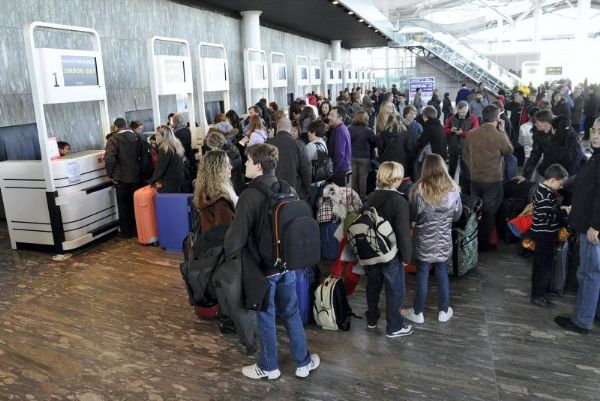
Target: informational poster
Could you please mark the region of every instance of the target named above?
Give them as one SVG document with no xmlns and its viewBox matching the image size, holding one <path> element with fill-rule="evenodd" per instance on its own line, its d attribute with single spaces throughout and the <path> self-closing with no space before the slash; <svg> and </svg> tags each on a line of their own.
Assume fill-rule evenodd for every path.
<svg viewBox="0 0 600 401">
<path fill-rule="evenodd" d="M 58 146 L 56 137 L 49 137 L 47 141 L 47 148 L 48 156 L 50 160 L 56 160 L 61 158 L 61 157 Z"/>
<path fill-rule="evenodd" d="M 314 77 L 312 77 L 316 80 L 320 80 L 321 78 L 321 69 L 318 67 L 317 66 L 314 70 Z"/>
<path fill-rule="evenodd" d="M 98 77 L 96 59 L 95 57 L 91 56 L 62 55 L 61 57 L 63 78 L 65 86 L 98 86 Z"/>
<path fill-rule="evenodd" d="M 71 184 L 77 183 L 81 181 L 81 177 L 80 166 L 78 162 L 76 161 L 71 161 L 66 164 L 66 166 L 68 183 Z"/>
<path fill-rule="evenodd" d="M 414 100 L 414 97 L 416 93 L 417 88 L 421 88 L 421 96 L 423 103 L 424 107 L 432 97 L 433 91 L 435 88 L 435 77 L 416 77 L 409 79 L 409 101 L 411 104 Z"/>
</svg>

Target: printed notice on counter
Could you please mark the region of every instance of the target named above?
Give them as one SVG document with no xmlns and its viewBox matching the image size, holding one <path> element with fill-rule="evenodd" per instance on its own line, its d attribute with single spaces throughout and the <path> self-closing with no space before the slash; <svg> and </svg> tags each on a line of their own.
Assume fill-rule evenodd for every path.
<svg viewBox="0 0 600 401">
<path fill-rule="evenodd" d="M 71 161 L 66 164 L 67 175 L 68 183 L 71 184 L 77 183 L 81 181 L 81 176 L 79 163 L 75 161 Z"/>
</svg>

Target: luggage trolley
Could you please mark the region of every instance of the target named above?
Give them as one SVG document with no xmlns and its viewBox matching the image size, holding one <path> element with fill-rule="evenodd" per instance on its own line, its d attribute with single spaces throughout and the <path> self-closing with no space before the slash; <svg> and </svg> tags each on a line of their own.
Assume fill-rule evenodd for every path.
<svg viewBox="0 0 600 401">
<path fill-rule="evenodd" d="M 178 103 L 176 112 L 183 112 L 188 111 L 189 115 L 188 119 L 192 136 L 192 147 L 198 148 L 199 138 L 200 134 L 195 125 L 195 113 L 191 58 L 189 45 L 187 41 L 183 39 L 155 36 L 147 40 L 147 44 L 151 78 L 151 93 L 154 125 L 157 126 L 161 123 L 160 100 L 160 96 L 169 96 L 186 94 L 185 103 L 182 105 Z M 171 46 L 176 45 L 182 46 L 184 55 L 171 55 L 157 54 L 156 49 L 157 41 Z M 166 113 L 163 118 L 166 118 Z"/>
<path fill-rule="evenodd" d="M 294 83 L 294 98 L 302 98 L 306 100 L 306 95 L 308 91 L 310 83 L 309 74 L 309 64 L 308 57 L 304 56 L 296 56 L 295 68 Z"/>
<path fill-rule="evenodd" d="M 287 110 L 289 106 L 287 96 L 287 66 L 284 53 L 270 52 L 269 63 L 270 61 L 269 88 L 269 99 L 276 102 L 279 105 L 280 109 Z"/>
<path fill-rule="evenodd" d="M 267 65 L 266 51 L 249 48 L 244 50 L 244 77 L 246 100 L 246 109 L 253 105 L 261 98 L 268 98 L 269 76 Z"/>
<path fill-rule="evenodd" d="M 107 175 L 104 166 L 104 150 L 89 150 L 62 157 L 58 153 L 56 138 L 49 138 L 45 106 L 79 102 L 98 102 L 100 111 L 100 134 L 103 142 L 104 134 L 110 132 L 100 38 L 94 29 L 41 22 L 30 22 L 24 28 L 24 35 L 31 88 L 41 155 L 41 160 L 11 160 L 0 163 L 0 187 L 2 191 L 10 240 L 12 249 L 33 249 L 60 252 L 76 249 L 118 229 L 118 216 L 114 186 Z M 82 50 L 36 47 L 35 34 L 39 29 L 90 37 L 93 50 Z"/>
<path fill-rule="evenodd" d="M 209 124 L 205 108 L 206 98 L 205 94 L 209 92 L 212 99 L 220 93 L 222 93 L 223 109 L 220 111 L 224 113 L 230 109 L 229 84 L 229 77 L 227 57 L 227 52 L 222 44 L 207 43 L 203 42 L 198 45 L 199 64 L 198 62 L 198 74 L 200 81 L 200 89 L 198 94 L 200 111 L 200 126 L 202 138 L 197 138 L 198 142 L 195 144 L 200 148 L 202 144 L 202 140 L 207 133 Z"/>
</svg>

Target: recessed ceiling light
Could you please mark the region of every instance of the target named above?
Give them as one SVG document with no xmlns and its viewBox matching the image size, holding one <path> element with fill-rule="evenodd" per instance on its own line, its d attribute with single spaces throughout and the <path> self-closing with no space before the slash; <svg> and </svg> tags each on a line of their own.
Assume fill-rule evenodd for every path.
<svg viewBox="0 0 600 401">
<path fill-rule="evenodd" d="M 368 25 L 368 28 L 372 28 L 372 26 L 370 25 Z"/>
<path fill-rule="evenodd" d="M 364 19 L 359 19 L 359 22 L 362 22 L 360 23 L 364 22 Z"/>
<path fill-rule="evenodd" d="M 349 16 L 350 15 L 353 15 L 355 13 L 352 11 L 348 11 Z"/>
<path fill-rule="evenodd" d="M 379 31 L 377 29 L 373 32 L 378 33 Z"/>
<path fill-rule="evenodd" d="M 339 4 L 339 1 L 332 1 L 332 4 L 335 5 Z"/>
</svg>

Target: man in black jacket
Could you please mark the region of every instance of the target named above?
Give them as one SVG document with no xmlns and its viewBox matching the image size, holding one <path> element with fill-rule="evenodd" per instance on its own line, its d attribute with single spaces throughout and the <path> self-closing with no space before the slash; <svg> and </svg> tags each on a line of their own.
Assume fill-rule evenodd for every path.
<svg viewBox="0 0 600 401">
<path fill-rule="evenodd" d="M 577 175 L 571 187 L 573 193 L 572 200 L 572 208 L 569 217 L 569 225 L 577 231 L 580 249 L 580 264 L 577 274 L 579 288 L 577 295 L 575 310 L 571 317 L 557 316 L 554 321 L 564 329 L 585 334 L 589 332 L 592 328 L 594 320 L 600 321 L 599 297 L 600 293 L 600 242 L 599 238 L 600 226 L 600 117 L 593 124 L 590 137 L 590 142 L 593 149 L 593 155 Z"/>
<path fill-rule="evenodd" d="M 224 243 L 226 258 L 235 258 L 245 251 L 255 254 L 256 244 L 258 244 L 258 263 L 268 283 L 268 304 L 257 312 L 258 332 L 260 347 L 257 363 L 243 368 L 243 375 L 251 379 L 267 378 L 271 380 L 279 378 L 281 374 L 278 366 L 277 355 L 276 315 L 281 318 L 288 332 L 291 353 L 297 367 L 295 376 L 306 377 L 320 365 L 319 355 L 309 353 L 306 341 L 303 324 L 299 314 L 296 291 L 296 276 L 293 270 L 282 273 L 275 263 L 272 248 L 270 252 L 260 244 L 274 244 L 273 231 L 267 228 L 267 224 L 271 224 L 267 212 L 270 206 L 270 200 L 260 187 L 267 187 L 276 193 L 281 191 L 282 184 L 274 174 L 279 158 L 277 147 L 268 144 L 256 144 L 247 148 L 246 176 L 253 180 L 239 198 L 234 219 L 229 227 Z M 246 260 L 244 255 L 242 262 Z"/>
<path fill-rule="evenodd" d="M 277 147 L 280 159 L 286 163 L 279 163 L 274 171 L 277 179 L 283 180 L 290 184 L 298 193 L 301 199 L 305 199 L 308 195 L 312 177 L 312 166 L 305 153 L 304 147 L 304 143 L 291 137 L 291 123 L 289 119 L 284 117 L 278 120 L 276 136 L 267 140 L 268 143 Z"/>
<path fill-rule="evenodd" d="M 106 144 L 105 155 L 105 165 L 107 174 L 116 184 L 117 208 L 118 206 L 120 230 L 123 235 L 127 237 L 132 237 L 136 235 L 136 225 L 135 221 L 133 197 L 134 192 L 142 186 L 142 181 L 140 165 L 138 159 L 138 139 L 135 133 L 127 128 L 127 124 L 125 118 L 118 118 L 113 122 L 118 131 L 111 136 Z"/>
</svg>

